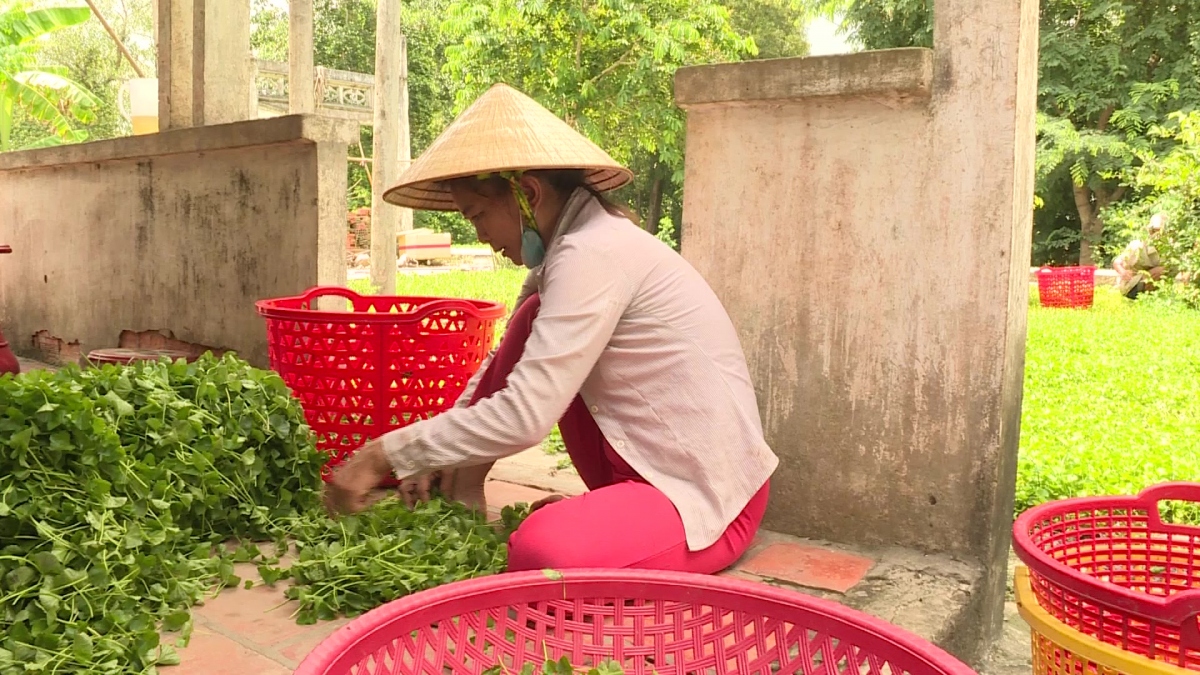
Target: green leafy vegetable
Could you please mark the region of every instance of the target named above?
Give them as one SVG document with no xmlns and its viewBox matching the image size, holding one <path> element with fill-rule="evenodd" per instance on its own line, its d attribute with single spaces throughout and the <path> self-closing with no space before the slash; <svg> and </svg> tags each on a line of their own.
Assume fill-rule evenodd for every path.
<svg viewBox="0 0 1200 675">
<path fill-rule="evenodd" d="M 299 623 L 354 615 L 417 590 L 504 569 L 507 537 L 529 510 L 505 508 L 498 528 L 464 506 L 437 499 L 412 511 L 390 498 L 363 514 L 336 520 L 325 515 L 319 493 L 326 455 L 317 450 L 300 406 L 276 373 L 255 369 L 231 355 L 220 358 L 207 355 L 196 362 L 158 362 L 0 377 L 0 648 L 0 673 L 155 673 L 158 666 L 180 663 L 175 647 L 186 645 L 194 628 L 189 608 L 222 588 L 255 585 L 235 574 L 235 563 L 255 562 L 268 586 L 290 578 L 286 596 L 300 601 Z M 254 542 L 275 542 L 276 557 L 296 546 L 297 560 L 286 570 Z M 174 644 L 163 643 L 159 633 L 174 635 Z"/>
<path fill-rule="evenodd" d="M 1088 495 L 1133 495 L 1153 484 L 1177 480 L 1194 481 L 1200 474 L 1200 367 L 1200 312 L 1159 303 L 1153 296 L 1141 296 L 1135 303 L 1124 299 L 1112 288 L 1096 288 L 1095 307 L 1086 311 L 1032 308 L 1030 314 L 1015 515 L 1046 501 Z M 1164 516 L 1171 520 L 1200 524 L 1200 511 L 1195 504 L 1168 504 Z"/>
<path fill-rule="evenodd" d="M 219 545 L 232 538 L 271 539 L 298 516 L 320 509 L 319 484 L 325 455 L 316 449 L 300 407 L 277 374 L 252 368 L 231 355 L 219 359 L 208 355 L 191 364 L 166 362 L 84 369 L 72 366 L 55 373 L 40 371 L 0 378 L 0 654 L 0 673 L 44 672 L 139 673 L 180 661 L 171 645 L 161 644 L 158 631 L 178 632 L 181 644 L 190 636 L 191 618 L 187 608 L 218 588 L 239 583 L 232 563 L 262 556 L 256 548 L 244 547 L 231 554 Z"/>
<path fill-rule="evenodd" d="M 539 671 L 533 663 L 528 663 L 519 671 L 514 671 L 498 665 L 483 671 L 483 675 L 536 675 L 624 675 L 624 670 L 620 664 L 612 661 L 604 661 L 595 667 L 588 669 L 579 668 L 572 664 L 568 656 L 564 656 L 558 661 L 547 659 Z"/>
<path fill-rule="evenodd" d="M 335 520 L 316 513 L 296 520 L 288 533 L 296 542 L 296 561 L 287 568 L 261 564 L 258 570 L 269 585 L 288 577 L 293 583 L 286 591 L 287 598 L 300 601 L 296 620 L 303 625 L 344 616 L 355 616 L 404 595 L 461 580 L 502 571 L 506 563 L 506 539 L 528 509 L 505 508 L 500 529 L 488 524 L 484 517 L 462 505 L 437 498 L 410 510 L 395 497 L 388 497 L 362 513 Z"/>
</svg>

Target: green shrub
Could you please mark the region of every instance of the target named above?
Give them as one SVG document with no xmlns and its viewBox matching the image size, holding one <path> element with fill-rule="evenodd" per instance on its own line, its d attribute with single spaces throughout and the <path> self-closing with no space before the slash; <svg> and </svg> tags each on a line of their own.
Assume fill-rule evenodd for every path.
<svg viewBox="0 0 1200 675">
<path fill-rule="evenodd" d="M 1200 308 L 1200 179 L 1200 111 L 1170 116 L 1172 126 L 1152 129 L 1153 134 L 1173 140 L 1177 145 L 1167 154 L 1160 156 L 1147 152 L 1141 156 L 1142 164 L 1133 176 L 1134 185 L 1145 196 L 1141 199 L 1119 204 L 1106 212 L 1105 217 L 1109 228 L 1120 232 L 1122 245 L 1132 239 L 1145 237 L 1146 226 L 1151 216 L 1159 212 L 1167 216 L 1165 235 L 1155 242 L 1167 268 L 1167 275 L 1160 287 L 1166 294 L 1194 308 Z M 1180 283 L 1174 283 L 1178 275 Z"/>
</svg>

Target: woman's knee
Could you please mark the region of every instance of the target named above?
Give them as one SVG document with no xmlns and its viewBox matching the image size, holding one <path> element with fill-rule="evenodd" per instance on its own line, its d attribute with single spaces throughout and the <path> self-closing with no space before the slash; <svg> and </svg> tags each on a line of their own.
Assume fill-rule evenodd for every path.
<svg viewBox="0 0 1200 675">
<path fill-rule="evenodd" d="M 551 509 L 555 505 L 548 505 L 528 517 L 510 536 L 508 544 L 508 571 L 513 572 L 564 567 L 569 565 L 562 554 L 564 547 L 569 546 L 567 530 L 569 524 L 552 517 L 545 509 Z"/>
</svg>

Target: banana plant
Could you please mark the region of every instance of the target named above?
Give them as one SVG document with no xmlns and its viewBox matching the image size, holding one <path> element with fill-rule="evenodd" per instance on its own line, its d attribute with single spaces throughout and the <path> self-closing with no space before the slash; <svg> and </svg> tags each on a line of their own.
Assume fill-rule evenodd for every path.
<svg viewBox="0 0 1200 675">
<path fill-rule="evenodd" d="M 87 123 L 94 119 L 94 110 L 98 103 L 97 98 L 83 86 L 70 78 L 67 69 L 60 66 L 38 64 L 36 56 L 38 41 L 52 32 L 88 21 L 92 12 L 86 7 L 52 7 L 31 9 L 23 2 L 8 2 L 0 0 L 0 151 L 57 145 L 66 142 L 78 142 L 86 138 L 86 132 L 73 127 L 73 122 Z M 12 127 L 18 112 L 50 131 L 44 138 L 13 148 Z"/>
</svg>

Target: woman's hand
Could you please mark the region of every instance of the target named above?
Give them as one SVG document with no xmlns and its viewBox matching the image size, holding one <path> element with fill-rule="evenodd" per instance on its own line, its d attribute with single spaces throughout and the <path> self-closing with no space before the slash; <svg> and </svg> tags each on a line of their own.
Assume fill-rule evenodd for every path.
<svg viewBox="0 0 1200 675">
<path fill-rule="evenodd" d="M 420 476 L 402 480 L 398 488 L 398 492 L 404 502 L 409 508 L 413 508 L 416 504 L 431 501 L 431 489 L 436 486 L 439 491 L 448 498 L 453 497 L 456 472 L 453 470 L 439 470 Z"/>
<path fill-rule="evenodd" d="M 531 506 L 530 513 L 534 512 L 547 505 L 558 502 L 566 498 L 564 495 L 552 494 L 535 502 Z"/>
<path fill-rule="evenodd" d="M 383 450 L 382 443 L 377 439 L 368 442 L 352 454 L 349 460 L 335 470 L 331 478 L 326 484 L 324 492 L 325 507 L 334 515 L 355 513 L 366 509 L 372 502 L 372 493 L 389 474 L 393 470 Z"/>
<path fill-rule="evenodd" d="M 474 510 L 486 513 L 487 507 L 483 480 L 489 465 L 481 472 L 475 471 L 473 467 L 435 471 L 425 475 L 403 480 L 398 489 L 399 494 L 408 507 L 412 509 L 416 504 L 427 502 L 431 499 L 431 489 L 436 486 L 443 497 L 448 500 L 459 502 Z"/>
</svg>

